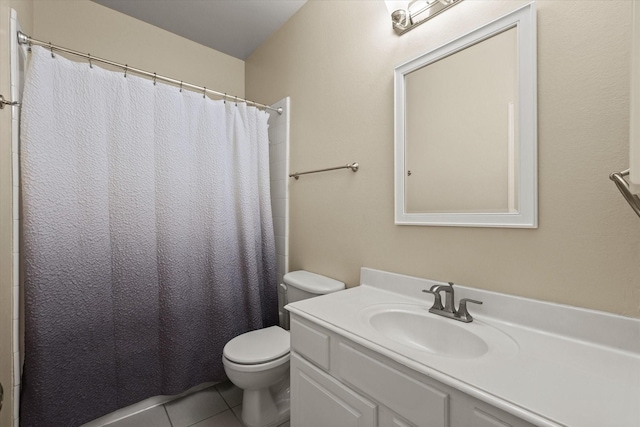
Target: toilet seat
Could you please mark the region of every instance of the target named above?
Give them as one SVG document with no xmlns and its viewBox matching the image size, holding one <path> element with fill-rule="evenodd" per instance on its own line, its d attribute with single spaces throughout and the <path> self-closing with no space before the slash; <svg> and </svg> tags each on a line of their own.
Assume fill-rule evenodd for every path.
<svg viewBox="0 0 640 427">
<path fill-rule="evenodd" d="M 270 362 L 278 362 L 283 363 L 288 360 L 290 348 L 290 336 L 289 332 L 277 326 L 272 327 L 251 331 L 240 335 L 232 339 L 224 346 L 223 353 L 224 358 L 233 363 L 239 365 L 263 365 Z M 285 356 L 287 360 L 282 360 Z"/>
<path fill-rule="evenodd" d="M 233 369 L 238 372 L 246 373 L 257 372 L 261 372 L 266 371 L 284 364 L 288 364 L 290 360 L 290 352 L 278 358 L 267 362 L 256 364 L 243 364 L 232 361 L 224 356 L 223 359 L 223 364 L 225 367 L 225 369 Z"/>
</svg>

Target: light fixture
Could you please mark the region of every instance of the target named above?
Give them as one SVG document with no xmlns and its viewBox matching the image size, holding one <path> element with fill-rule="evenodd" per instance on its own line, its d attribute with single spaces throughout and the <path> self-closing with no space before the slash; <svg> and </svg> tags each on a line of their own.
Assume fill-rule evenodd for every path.
<svg viewBox="0 0 640 427">
<path fill-rule="evenodd" d="M 415 0 L 409 1 L 385 0 L 386 5 L 391 15 L 392 27 L 399 36 L 414 28 L 462 1 L 463 0 Z"/>
</svg>

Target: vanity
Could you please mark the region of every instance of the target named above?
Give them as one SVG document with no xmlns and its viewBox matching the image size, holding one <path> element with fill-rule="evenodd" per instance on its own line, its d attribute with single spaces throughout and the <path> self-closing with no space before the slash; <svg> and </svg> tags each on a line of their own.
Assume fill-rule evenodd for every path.
<svg viewBox="0 0 640 427">
<path fill-rule="evenodd" d="M 361 268 L 361 286 L 332 294 L 287 305 L 291 315 L 291 424 L 295 427 L 387 426 L 402 427 L 528 427 L 532 426 L 619 427 L 640 426 L 640 320 L 454 285 L 456 302 L 463 297 L 481 301 L 483 305 L 468 305 L 474 321 L 465 323 L 428 313 L 435 296 L 421 291 L 443 283 L 365 268 Z"/>
</svg>

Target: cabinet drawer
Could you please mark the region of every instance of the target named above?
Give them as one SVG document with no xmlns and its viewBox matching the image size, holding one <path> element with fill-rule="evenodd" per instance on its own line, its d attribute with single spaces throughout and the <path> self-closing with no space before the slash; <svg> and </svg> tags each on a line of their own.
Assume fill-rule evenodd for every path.
<svg viewBox="0 0 640 427">
<path fill-rule="evenodd" d="M 472 419 L 472 427 L 513 427 L 512 425 L 505 422 L 492 415 L 485 412 L 476 408 L 475 408 L 473 412 Z"/>
<path fill-rule="evenodd" d="M 303 355 L 305 358 L 326 370 L 330 368 L 330 336 L 318 330 L 296 318 L 292 318 L 290 327 L 291 335 L 291 346 L 293 350 Z"/>
<path fill-rule="evenodd" d="M 471 427 L 534 427 L 533 425 L 512 415 L 483 403 L 478 402 L 474 406 L 471 415 Z"/>
<path fill-rule="evenodd" d="M 421 427 L 447 427 L 449 423 L 449 397 L 447 393 L 422 383 L 341 342 L 339 349 L 340 357 L 339 375 L 346 382 L 368 395 L 374 400 L 387 407 L 415 425 Z"/>
<path fill-rule="evenodd" d="M 307 362 L 295 353 L 291 354 L 291 427 L 326 427 L 330 426 L 351 427 L 377 427 L 377 405 L 346 387 L 317 368 Z"/>
</svg>

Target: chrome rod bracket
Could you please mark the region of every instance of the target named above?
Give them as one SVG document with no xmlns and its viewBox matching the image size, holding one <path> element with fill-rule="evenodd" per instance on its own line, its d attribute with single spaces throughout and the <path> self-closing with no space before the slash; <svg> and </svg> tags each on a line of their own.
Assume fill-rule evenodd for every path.
<svg viewBox="0 0 640 427">
<path fill-rule="evenodd" d="M 0 109 L 4 109 L 5 106 L 18 106 L 18 108 L 21 104 L 20 103 L 15 101 L 11 101 L 5 100 L 4 96 L 2 95 L 0 95 Z"/>
<path fill-rule="evenodd" d="M 29 44 L 29 36 L 22 32 L 23 31 L 18 31 L 17 34 L 17 38 L 18 44 Z"/>
</svg>

